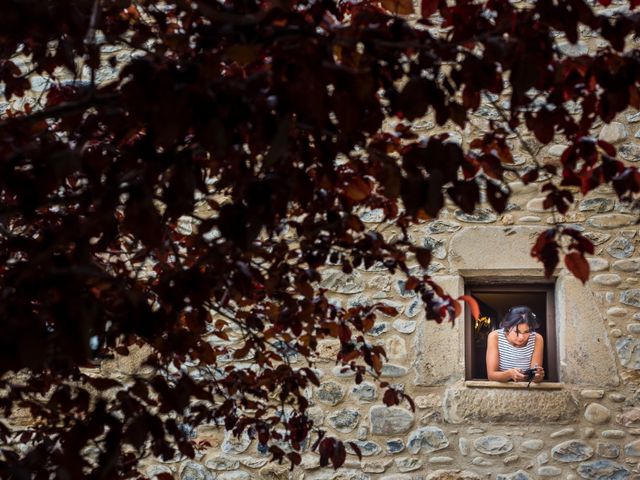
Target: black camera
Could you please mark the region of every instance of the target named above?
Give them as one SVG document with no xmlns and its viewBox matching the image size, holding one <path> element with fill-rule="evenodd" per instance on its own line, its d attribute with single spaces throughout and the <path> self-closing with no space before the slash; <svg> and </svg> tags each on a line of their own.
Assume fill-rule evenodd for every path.
<svg viewBox="0 0 640 480">
<path fill-rule="evenodd" d="M 534 368 L 530 368 L 522 370 L 522 372 L 527 378 L 530 382 L 535 377 L 537 370 L 537 368 L 533 367 Z"/>
</svg>

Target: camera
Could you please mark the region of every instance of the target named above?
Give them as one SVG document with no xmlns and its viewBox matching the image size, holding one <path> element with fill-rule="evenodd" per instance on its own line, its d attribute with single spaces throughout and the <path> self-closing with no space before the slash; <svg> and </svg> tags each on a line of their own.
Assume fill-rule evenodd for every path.
<svg viewBox="0 0 640 480">
<path fill-rule="evenodd" d="M 528 379 L 530 382 L 535 377 L 537 370 L 536 366 L 532 368 L 530 368 L 522 370 L 522 372 Z"/>
</svg>

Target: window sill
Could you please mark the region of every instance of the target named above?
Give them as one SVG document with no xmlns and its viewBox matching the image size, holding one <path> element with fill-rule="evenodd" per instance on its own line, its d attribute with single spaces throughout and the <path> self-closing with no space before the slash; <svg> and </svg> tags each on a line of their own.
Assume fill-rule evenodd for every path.
<svg viewBox="0 0 640 480">
<path fill-rule="evenodd" d="M 469 380 L 465 382 L 465 386 L 469 388 L 484 388 L 507 389 L 527 389 L 527 382 L 500 382 L 484 380 Z M 528 389 L 531 390 L 560 390 L 564 389 L 565 385 L 563 382 L 544 382 L 537 384 L 532 382 Z"/>
</svg>

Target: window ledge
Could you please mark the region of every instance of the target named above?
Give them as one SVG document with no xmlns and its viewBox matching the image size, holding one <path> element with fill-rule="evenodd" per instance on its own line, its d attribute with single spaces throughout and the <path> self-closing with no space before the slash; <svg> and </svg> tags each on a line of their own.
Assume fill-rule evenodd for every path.
<svg viewBox="0 0 640 480">
<path fill-rule="evenodd" d="M 565 388 L 565 384 L 562 382 L 544 382 L 537 384 L 532 382 L 527 389 L 527 382 L 502 382 L 483 380 L 469 380 L 465 382 L 465 386 L 471 388 L 488 388 L 503 389 L 548 390 L 561 390 Z"/>
</svg>

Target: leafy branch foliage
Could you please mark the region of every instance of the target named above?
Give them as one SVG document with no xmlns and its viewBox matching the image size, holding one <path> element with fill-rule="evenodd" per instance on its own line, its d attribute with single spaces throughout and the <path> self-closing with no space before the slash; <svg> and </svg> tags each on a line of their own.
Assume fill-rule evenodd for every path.
<svg viewBox="0 0 640 480">
<path fill-rule="evenodd" d="M 423 299 L 427 318 L 440 322 L 461 312 L 460 299 L 451 298 L 426 274 L 431 252 L 410 243 L 406 230 L 414 221 L 435 218 L 448 200 L 470 214 L 480 202 L 482 191 L 494 211 L 504 212 L 510 193 L 503 172 L 515 170 L 526 184 L 544 178 L 545 206 L 564 214 L 574 200 L 570 186 L 585 194 L 602 184 L 611 184 L 620 198 L 630 201 L 640 188 L 640 173 L 617 159 L 614 147 L 590 136 L 595 120 L 608 122 L 627 107 L 640 107 L 640 54 L 627 46 L 640 31 L 640 15 L 630 10 L 598 15 L 584 0 L 541 0 L 516 6 L 505 0 L 451 2 L 423 0 L 418 20 L 409 0 L 347 2 L 290 0 L 196 1 L 109 0 L 43 1 L 6 0 L 0 18 L 0 80 L 6 99 L 14 102 L 26 95 L 38 75 L 49 83 L 38 104 L 9 109 L 0 122 L 0 319 L 0 405 L 7 419 L 18 408 L 28 408 L 35 425 L 18 436 L 0 420 L 0 471 L 2 478 L 126 478 L 138 476 L 136 465 L 143 456 L 195 455 L 187 432 L 202 423 L 220 424 L 237 435 L 248 430 L 275 458 L 300 463 L 299 452 L 314 433 L 304 389 L 319 382 L 312 365 L 320 339 L 335 338 L 341 343 L 336 361 L 355 372 L 355 382 L 382 369 L 384 350 L 364 340 L 378 310 L 394 313 L 383 303 L 348 309 L 332 306 L 320 285 L 322 267 L 331 262 L 347 273 L 376 265 L 406 274 L 406 285 Z M 440 126 L 449 121 L 463 127 L 484 96 L 508 95 L 503 121 L 492 121 L 488 132 L 464 149 L 442 135 L 423 140 L 412 131 L 411 121 L 431 113 Z M 554 226 L 539 237 L 532 250 L 551 276 L 564 250 L 566 267 L 585 282 L 589 272 L 584 255 L 594 248 L 578 231 Z M 560 133 L 570 145 L 561 158 L 561 169 L 536 162 L 525 172 L 514 167 L 506 136 L 525 129 L 544 145 Z M 101 358 L 146 351 L 144 365 L 127 379 L 107 378 L 92 368 Z M 557 46 L 557 31 L 574 44 L 585 27 L 601 37 L 607 45 L 591 54 L 567 58 Z M 392 241 L 366 226 L 358 214 L 377 208 L 405 234 Z M 345 445 L 318 432 L 315 441 L 323 465 L 344 463 Z M 403 400 L 401 393 L 389 388 L 383 398 L 390 406 Z M 398 119 L 395 129 L 384 129 L 385 117 Z M 302 355 L 306 366 L 293 365 L 291 356 Z M 571 114 L 568 103 L 579 106 L 579 115 Z"/>
</svg>

